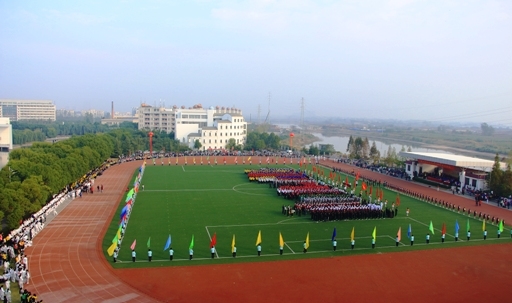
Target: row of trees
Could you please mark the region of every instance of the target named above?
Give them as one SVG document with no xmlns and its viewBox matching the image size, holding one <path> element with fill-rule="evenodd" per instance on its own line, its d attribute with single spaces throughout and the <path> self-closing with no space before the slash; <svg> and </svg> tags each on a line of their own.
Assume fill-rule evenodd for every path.
<svg viewBox="0 0 512 303">
<path fill-rule="evenodd" d="M 44 123 L 40 122 L 12 121 L 13 137 L 13 144 L 23 144 L 31 142 L 40 141 L 50 138 L 54 138 L 58 136 L 66 136 L 81 135 L 95 133 L 103 133 L 108 131 L 112 128 L 99 122 L 91 123 L 87 121 L 65 122 L 52 122 Z"/>
<path fill-rule="evenodd" d="M 247 136 L 246 143 L 244 147 L 247 150 L 278 150 L 281 145 L 281 139 L 277 135 L 273 133 L 261 132 L 249 132 Z"/>
<path fill-rule="evenodd" d="M 0 220 L 5 220 L 9 229 L 17 228 L 20 220 L 36 212 L 50 199 L 52 195 L 59 192 L 63 188 L 79 179 L 90 170 L 99 166 L 112 155 L 114 150 L 113 137 L 107 134 L 89 135 L 76 137 L 53 144 L 49 143 L 35 143 L 29 148 L 22 148 L 11 151 L 8 165 L 0 171 Z"/>
</svg>

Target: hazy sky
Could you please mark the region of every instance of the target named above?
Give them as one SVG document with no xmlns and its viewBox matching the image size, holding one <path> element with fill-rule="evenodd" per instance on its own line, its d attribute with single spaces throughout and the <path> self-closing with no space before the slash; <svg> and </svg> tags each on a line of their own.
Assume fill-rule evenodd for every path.
<svg viewBox="0 0 512 303">
<path fill-rule="evenodd" d="M 442 123 L 461 120 L 512 125 L 512 1 L 472 0 L 451 1 L 416 0 L 366 1 L 295 0 L 213 1 L 204 0 L 156 1 L 0 1 L 0 98 L 52 99 L 59 108 L 80 110 L 93 108 L 110 111 L 110 102 L 115 101 L 116 111 L 128 111 L 141 103 L 173 105 L 233 106 L 242 109 L 246 119 L 258 120 L 258 105 L 263 120 L 268 112 L 270 92 L 270 117 L 294 116 L 300 119 L 301 97 L 305 100 L 305 117 L 324 116 L 413 119 L 424 119 Z"/>
</svg>

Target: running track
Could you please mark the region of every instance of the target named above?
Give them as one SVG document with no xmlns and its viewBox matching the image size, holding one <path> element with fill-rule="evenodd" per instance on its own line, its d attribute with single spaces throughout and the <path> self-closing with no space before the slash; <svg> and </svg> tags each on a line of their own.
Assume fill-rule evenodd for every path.
<svg viewBox="0 0 512 303">
<path fill-rule="evenodd" d="M 96 179 L 95 185 L 104 184 L 104 193 L 84 194 L 82 198 L 77 198 L 73 201 L 49 224 L 34 239 L 33 246 L 27 249 L 31 277 L 30 284 L 25 287 L 32 292 L 37 294 L 39 299 L 52 303 L 65 302 L 155 302 L 154 300 L 123 283 L 115 276 L 112 269 L 107 263 L 101 251 L 101 242 L 106 229 L 135 169 L 140 166 L 142 162 L 137 161 L 112 166 Z"/>
<path fill-rule="evenodd" d="M 103 256 L 101 249 L 102 237 L 127 186 L 132 173 L 142 163 L 132 162 L 113 166 L 95 181 L 105 186 L 104 192 L 87 195 L 70 203 L 34 240 L 34 246 L 27 250 L 32 278 L 27 288 L 35 293 L 46 302 L 262 302 L 337 302 L 347 300 L 354 302 L 410 302 L 466 302 L 486 300 L 506 301 L 510 298 L 505 285 L 512 274 L 512 267 L 509 262 L 512 245 L 506 242 L 502 244 L 398 253 L 362 255 L 350 257 L 341 257 L 274 262 L 266 262 L 186 267 L 181 266 L 143 269 L 113 270 Z M 361 170 L 361 176 L 385 180 L 389 183 L 410 188 L 443 199 L 456 199 L 451 202 L 473 205 L 471 200 L 373 172 Z M 504 218 L 510 224 L 509 211 L 483 204 L 481 211 Z M 353 167 L 340 164 L 340 168 L 350 171 Z M 333 162 L 322 163 L 332 167 Z"/>
</svg>

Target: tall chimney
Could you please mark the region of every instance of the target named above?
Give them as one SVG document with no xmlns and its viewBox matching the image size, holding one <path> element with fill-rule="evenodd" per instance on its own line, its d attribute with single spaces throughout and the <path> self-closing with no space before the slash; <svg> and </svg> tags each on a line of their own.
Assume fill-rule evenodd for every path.
<svg viewBox="0 0 512 303">
<path fill-rule="evenodd" d="M 114 119 L 115 118 L 114 111 L 114 103 L 112 100 L 111 104 L 111 108 L 112 106 L 111 111 L 111 118 Z"/>
</svg>

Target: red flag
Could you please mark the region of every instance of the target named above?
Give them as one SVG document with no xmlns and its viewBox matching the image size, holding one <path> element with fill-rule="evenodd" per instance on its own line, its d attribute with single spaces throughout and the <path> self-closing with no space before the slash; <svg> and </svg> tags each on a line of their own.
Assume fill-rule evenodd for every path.
<svg viewBox="0 0 512 303">
<path fill-rule="evenodd" d="M 396 201 L 395 202 L 397 207 L 400 206 L 400 201 L 401 203 L 400 198 L 400 197 L 398 193 L 397 192 Z"/>
<path fill-rule="evenodd" d="M 383 201 L 384 199 L 384 195 L 383 190 L 380 190 L 380 200 Z"/>
<path fill-rule="evenodd" d="M 365 191 L 367 190 L 367 185 L 364 181 L 362 184 L 362 190 Z"/>
<path fill-rule="evenodd" d="M 348 178 L 347 176 L 344 183 L 348 186 L 349 184 Z"/>
<path fill-rule="evenodd" d="M 215 232 L 211 240 L 210 247 L 211 248 L 215 246 L 216 246 L 216 234 Z"/>
<path fill-rule="evenodd" d="M 360 176 L 359 175 L 359 170 L 356 174 L 355 179 L 356 181 L 359 180 Z"/>
<path fill-rule="evenodd" d="M 136 238 L 131 245 L 131 247 L 130 245 L 131 250 L 135 250 L 136 244 Z"/>
<path fill-rule="evenodd" d="M 370 186 L 369 193 L 370 196 L 372 193 L 372 186 Z"/>
<path fill-rule="evenodd" d="M 442 230 L 442 234 L 446 234 L 446 225 L 447 224 L 443 223 Z"/>
</svg>

